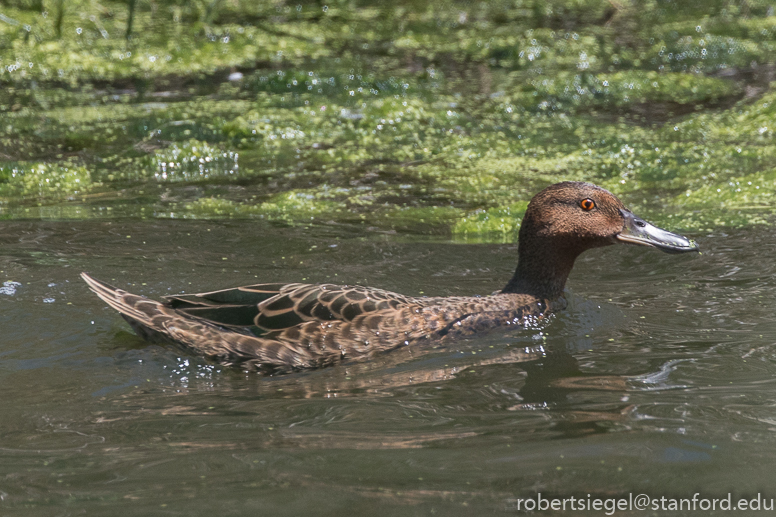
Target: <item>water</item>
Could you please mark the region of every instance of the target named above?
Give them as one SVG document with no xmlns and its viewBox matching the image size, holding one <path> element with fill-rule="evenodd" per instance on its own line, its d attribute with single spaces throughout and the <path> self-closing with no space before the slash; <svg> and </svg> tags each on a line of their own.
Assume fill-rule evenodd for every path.
<svg viewBox="0 0 776 517">
<path fill-rule="evenodd" d="M 136 2 L 131 41 L 127 40 L 129 8 L 79 0 L 42 6 L 27 0 L 6 2 L 0 22 L 0 173 L 0 516 L 13 515 L 468 515 L 520 513 L 521 496 L 654 497 L 773 496 L 774 405 L 773 232 L 776 94 L 773 2 L 553 2 L 550 10 L 542 2 L 423 2 L 257 6 L 250 2 L 211 2 L 205 14 L 198 2 Z M 569 282 L 568 309 L 534 330 L 492 334 L 437 347 L 403 349 L 365 363 L 277 377 L 224 368 L 171 346 L 148 345 L 133 335 L 124 320 L 85 287 L 80 271 L 148 297 L 276 281 L 358 283 L 415 295 L 485 295 L 503 286 L 515 267 L 516 245 L 516 230 L 529 197 L 552 182 L 585 179 L 609 189 L 649 221 L 700 240 L 703 256 L 670 256 L 650 249 L 621 246 L 591 251 L 580 259 Z"/>
<path fill-rule="evenodd" d="M 5 221 L 0 229 L 0 280 L 7 283 L 0 296 L 4 324 L 0 345 L 0 508 L 3 515 L 161 515 L 315 515 L 364 514 L 399 515 L 517 513 L 515 498 L 536 495 L 626 496 L 630 493 L 680 497 L 773 494 L 776 432 L 774 286 L 776 236 L 767 227 L 699 235 L 702 256 L 672 256 L 644 248 L 617 245 L 581 256 L 568 284 L 569 308 L 539 329 L 489 335 L 435 348 L 397 351 L 369 362 L 271 378 L 221 367 L 172 347 L 145 344 L 77 278 L 81 271 L 152 298 L 183 291 L 200 291 L 263 281 L 291 281 L 361 283 L 414 295 L 488 294 L 504 284 L 514 268 L 515 245 L 460 245 L 438 238 L 414 239 L 351 227 L 279 228 L 262 223 L 117 219 L 67 222 Z"/>
</svg>

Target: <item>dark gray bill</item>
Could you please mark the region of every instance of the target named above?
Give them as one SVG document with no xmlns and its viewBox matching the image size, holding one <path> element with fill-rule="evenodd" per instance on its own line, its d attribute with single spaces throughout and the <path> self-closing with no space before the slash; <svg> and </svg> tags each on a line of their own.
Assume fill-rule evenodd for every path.
<svg viewBox="0 0 776 517">
<path fill-rule="evenodd" d="M 619 210 L 625 221 L 623 229 L 616 237 L 618 241 L 629 243 L 655 247 L 667 253 L 679 253 L 695 251 L 699 251 L 699 247 L 694 241 L 654 226 L 639 218 L 627 210 Z"/>
</svg>

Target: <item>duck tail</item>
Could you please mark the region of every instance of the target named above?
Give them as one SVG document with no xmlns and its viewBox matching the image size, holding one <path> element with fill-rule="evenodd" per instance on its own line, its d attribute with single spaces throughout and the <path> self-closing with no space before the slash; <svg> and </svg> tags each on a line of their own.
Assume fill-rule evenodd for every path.
<svg viewBox="0 0 776 517">
<path fill-rule="evenodd" d="M 111 307 L 119 312 L 132 327 L 138 335 L 151 342 L 169 342 L 173 340 L 162 324 L 159 317 L 164 317 L 166 312 L 163 304 L 147 298 L 133 294 L 91 277 L 86 273 L 81 273 L 81 277 L 95 294 Z"/>
<path fill-rule="evenodd" d="M 264 339 L 235 332 L 221 328 L 187 315 L 178 313 L 175 309 L 159 302 L 130 293 L 93 278 L 85 273 L 80 274 L 93 292 L 111 307 L 119 312 L 139 336 L 148 341 L 156 343 L 170 343 L 180 345 L 216 360 L 226 365 L 240 365 L 270 372 L 284 372 L 318 366 L 322 359 L 315 357 L 304 347 L 297 347 L 271 339 Z"/>
</svg>

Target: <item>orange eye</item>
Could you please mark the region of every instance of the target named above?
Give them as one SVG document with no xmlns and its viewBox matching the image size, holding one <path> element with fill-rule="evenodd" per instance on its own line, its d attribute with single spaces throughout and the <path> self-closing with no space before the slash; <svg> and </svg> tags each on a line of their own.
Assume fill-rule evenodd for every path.
<svg viewBox="0 0 776 517">
<path fill-rule="evenodd" d="M 583 210 L 588 211 L 592 210 L 596 206 L 594 201 L 589 198 L 587 198 L 580 201 L 580 206 Z"/>
</svg>

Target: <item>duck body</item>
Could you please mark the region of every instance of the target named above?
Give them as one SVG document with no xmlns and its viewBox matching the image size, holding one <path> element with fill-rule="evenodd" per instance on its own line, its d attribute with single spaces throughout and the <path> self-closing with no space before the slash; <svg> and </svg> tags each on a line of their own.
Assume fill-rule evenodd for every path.
<svg viewBox="0 0 776 517">
<path fill-rule="evenodd" d="M 271 372 L 282 372 L 333 365 L 345 360 L 364 360 L 375 354 L 425 341 L 448 339 L 475 334 L 502 327 L 532 326 L 551 312 L 552 302 L 525 294 L 503 293 L 480 297 L 413 298 L 378 289 L 327 284 L 261 284 L 207 293 L 167 297 L 164 303 L 129 293 L 83 274 L 83 278 L 94 292 L 123 315 L 138 335 L 151 342 L 173 342 L 224 364 Z"/>
<path fill-rule="evenodd" d="M 172 342 L 225 364 L 272 372 L 283 372 L 328 366 L 347 360 L 363 360 L 375 354 L 425 341 L 442 340 L 475 334 L 498 328 L 533 326 L 563 303 L 558 302 L 575 259 L 586 249 L 622 242 L 657 247 L 669 252 L 697 251 L 697 245 L 685 238 L 650 225 L 627 211 L 619 200 L 608 191 L 587 183 L 565 182 L 547 187 L 530 202 L 519 234 L 518 265 L 514 275 L 502 291 L 483 297 L 410 297 L 374 288 L 325 284 L 260 284 L 199 294 L 171 296 L 160 302 L 129 293 L 82 274 L 89 287 L 110 306 L 119 311 L 141 337 L 154 342 Z"/>
</svg>

